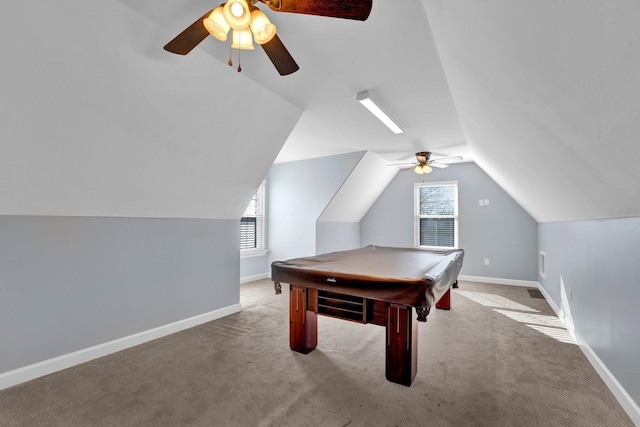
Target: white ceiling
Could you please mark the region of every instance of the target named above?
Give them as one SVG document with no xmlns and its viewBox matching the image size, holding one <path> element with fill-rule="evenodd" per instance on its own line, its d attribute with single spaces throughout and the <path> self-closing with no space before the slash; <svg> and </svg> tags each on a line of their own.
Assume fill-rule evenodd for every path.
<svg viewBox="0 0 640 427">
<path fill-rule="evenodd" d="M 305 111 L 277 158 L 277 162 L 291 161 L 355 151 L 374 150 L 393 160 L 407 159 L 416 152 L 465 145 L 465 140 L 435 47 L 422 4 L 417 0 L 389 1 L 374 0 L 372 11 L 367 22 L 273 12 L 264 5 L 258 4 L 276 26 L 279 36 L 300 67 L 300 71 L 288 76 L 280 77 L 258 44 L 255 51 L 241 52 L 242 73 Z M 139 1 L 121 0 L 168 27 L 163 44 L 212 7 L 209 1 L 174 1 L 162 15 L 153 1 L 143 8 Z M 402 125 L 406 132 L 401 135 L 392 134 L 354 99 L 361 90 L 370 90 Z M 230 54 L 228 44 L 208 37 L 197 49 L 206 51 L 226 65 Z M 235 74 L 235 64 L 228 73 Z"/>
<path fill-rule="evenodd" d="M 423 0 L 461 123 L 477 163 L 508 192 L 538 221 L 552 221 L 636 216 L 640 215 L 640 197 L 638 191 L 640 172 L 637 162 L 640 155 L 640 2 L 633 0 L 597 1 L 567 0 L 560 1 L 486 0 L 481 2 Z"/>
<path fill-rule="evenodd" d="M 473 159 L 539 221 L 630 216 L 640 215 L 640 199 L 637 195 L 640 119 L 640 4 L 635 0 L 613 0 L 608 2 L 499 0 L 374 0 L 370 18 L 363 22 L 273 12 L 261 7 L 278 28 L 278 34 L 301 68 L 290 76 L 280 77 L 260 47 L 242 54 L 242 74 L 227 66 L 229 45 L 209 37 L 185 58 L 163 51 L 162 46 L 216 3 L 203 0 L 119 0 L 90 6 L 89 2 L 32 0 L 28 2 L 3 2 L 0 6 L 0 41 L 5 57 L 0 72 L 2 127 L 0 131 L 0 213 L 139 215 L 229 217 L 237 215 L 274 161 L 289 161 L 354 151 L 374 151 L 391 162 L 410 160 L 416 151 L 429 150 L 442 155 L 462 154 L 467 161 Z M 354 100 L 361 90 L 371 90 L 407 131 L 395 136 Z M 43 18 L 38 31 L 24 31 L 36 17 Z M 227 209 L 215 204 L 215 200 L 234 199 Z"/>
<path fill-rule="evenodd" d="M 385 159 L 371 151 L 366 151 L 347 179 L 333 197 L 322 213 L 318 218 L 318 221 L 327 222 L 345 222 L 358 223 L 364 216 L 386 188 L 399 172 L 399 168 L 395 166 L 389 167 Z"/>
<path fill-rule="evenodd" d="M 72 0 L 2 3 L 0 7 L 0 47 L 3 54 L 0 80 L 0 214 L 15 215 L 111 216 L 238 219 L 302 113 L 300 109 L 249 79 L 233 75 L 221 85 L 215 86 L 216 75 L 227 75 L 228 68 L 204 52 L 194 52 L 184 59 L 164 52 L 158 44 L 167 34 L 155 23 L 117 2 L 79 2 Z M 270 105 L 282 114 L 271 117 L 262 114 L 262 105 Z M 38 31 L 23 31 L 33 25 L 34 17 L 47 17 L 38 24 Z M 250 93 L 254 103 L 243 102 L 241 93 Z"/>
</svg>

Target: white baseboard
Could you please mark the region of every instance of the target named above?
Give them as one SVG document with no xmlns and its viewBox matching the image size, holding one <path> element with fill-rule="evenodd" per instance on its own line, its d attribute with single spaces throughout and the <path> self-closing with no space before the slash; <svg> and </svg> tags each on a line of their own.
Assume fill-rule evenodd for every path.
<svg viewBox="0 0 640 427">
<path fill-rule="evenodd" d="M 637 404 L 626 391 L 601 360 L 581 336 L 577 330 L 575 330 L 576 339 L 579 346 L 585 356 L 603 380 L 617 400 L 636 426 L 640 426 L 640 408 Z"/>
<path fill-rule="evenodd" d="M 537 287 L 543 295 L 546 301 L 550 306 L 556 315 L 556 316 L 560 317 L 560 308 L 551 297 L 548 293 L 544 287 L 543 287 L 538 283 Z"/>
<path fill-rule="evenodd" d="M 270 278 L 268 273 L 263 273 L 257 275 L 249 276 L 240 278 L 240 284 L 248 283 L 254 281 L 261 280 L 266 278 Z"/>
<path fill-rule="evenodd" d="M 576 328 L 574 332 L 577 343 L 579 347 L 587 359 L 605 383 L 625 411 L 629 416 L 636 426 L 640 426 L 640 408 L 591 348 L 585 341 Z M 541 292 L 552 309 L 559 317 L 560 314 L 560 308 L 553 300 L 545 289 L 540 284 L 538 288 Z"/>
<path fill-rule="evenodd" d="M 211 321 L 236 313 L 240 311 L 240 304 L 235 304 L 223 308 L 172 323 L 84 349 L 13 370 L 0 373 L 0 390 L 28 381 L 101 357 L 150 341 Z"/>
<path fill-rule="evenodd" d="M 513 279 L 494 278 L 477 276 L 459 275 L 458 278 L 459 280 L 468 281 L 506 285 L 526 287 L 538 288 L 540 284 L 536 281 L 529 281 Z"/>
</svg>

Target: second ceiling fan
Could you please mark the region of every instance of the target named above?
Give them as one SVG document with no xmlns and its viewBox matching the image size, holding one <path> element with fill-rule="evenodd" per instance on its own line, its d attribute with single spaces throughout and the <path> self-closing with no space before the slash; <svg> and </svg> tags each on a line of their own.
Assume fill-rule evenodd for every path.
<svg viewBox="0 0 640 427">
<path fill-rule="evenodd" d="M 431 160 L 430 157 L 432 153 L 428 151 L 422 151 L 415 154 L 417 162 L 389 164 L 396 166 L 401 166 L 401 169 L 408 169 L 414 167 L 414 172 L 418 174 L 427 174 L 432 172 L 432 167 L 439 168 L 447 168 L 450 164 L 443 163 L 439 163 L 444 160 L 452 161 L 457 160 L 463 160 L 462 156 L 452 156 L 442 157 L 435 160 Z"/>
<path fill-rule="evenodd" d="M 276 28 L 256 5 L 260 2 L 268 6 L 272 11 L 331 17 L 364 21 L 368 18 L 372 7 L 372 0 L 229 0 L 218 7 L 207 12 L 163 47 L 167 51 L 185 56 L 209 35 L 226 42 L 230 30 L 232 34 L 232 42 L 231 47 L 240 50 L 253 50 L 253 39 L 261 46 L 274 65 L 280 75 L 287 75 L 297 71 L 299 67 L 276 33 Z M 233 65 L 230 58 L 229 65 Z"/>
</svg>

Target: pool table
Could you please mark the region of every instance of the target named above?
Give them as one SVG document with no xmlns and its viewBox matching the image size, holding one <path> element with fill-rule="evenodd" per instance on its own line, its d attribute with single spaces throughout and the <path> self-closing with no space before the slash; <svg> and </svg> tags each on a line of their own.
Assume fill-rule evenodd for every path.
<svg viewBox="0 0 640 427">
<path fill-rule="evenodd" d="M 450 310 L 450 289 L 457 286 L 457 279 L 462 266 L 464 251 L 460 249 L 434 251 L 416 248 L 398 248 L 375 246 L 367 246 L 362 248 L 288 260 L 272 262 L 271 269 L 276 293 L 281 293 L 281 283 L 289 283 L 290 345 L 292 350 L 307 354 L 317 346 L 317 315 L 323 315 L 363 323 L 372 323 L 386 327 L 386 379 L 409 387 L 417 374 L 417 321 L 426 322 L 431 307 Z M 412 316 L 412 308 L 416 309 L 417 317 Z"/>
</svg>

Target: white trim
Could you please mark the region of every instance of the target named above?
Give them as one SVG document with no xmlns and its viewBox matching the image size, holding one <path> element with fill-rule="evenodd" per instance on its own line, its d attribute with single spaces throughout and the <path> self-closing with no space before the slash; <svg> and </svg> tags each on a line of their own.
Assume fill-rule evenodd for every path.
<svg viewBox="0 0 640 427">
<path fill-rule="evenodd" d="M 574 329 L 574 334 L 579 347 L 587 359 L 598 374 L 605 383 L 635 425 L 640 426 L 640 408 L 629 395 L 619 382 L 585 341 L 578 331 Z M 552 299 L 544 287 L 538 284 L 539 289 L 554 312 L 560 317 L 560 308 Z"/>
<path fill-rule="evenodd" d="M 239 303 L 219 309 L 148 330 L 87 348 L 5 372 L 0 374 L 0 390 L 65 369 L 141 344 L 214 320 L 239 312 L 241 308 Z"/>
<path fill-rule="evenodd" d="M 240 252 L 240 259 L 255 257 L 264 256 L 266 255 L 268 251 L 264 249 L 241 249 Z"/>
<path fill-rule="evenodd" d="M 452 181 L 438 181 L 418 182 L 414 183 L 414 206 L 413 210 L 414 214 L 414 247 L 418 248 L 436 250 L 442 250 L 457 249 L 459 245 L 459 201 L 458 180 Z M 427 187 L 441 187 L 443 186 L 454 187 L 454 196 L 455 200 L 454 207 L 454 215 L 419 215 L 420 197 L 420 188 Z M 420 218 L 446 219 L 449 218 L 454 219 L 454 247 L 424 246 L 420 246 Z"/>
<path fill-rule="evenodd" d="M 269 274 L 267 273 L 261 273 L 261 274 L 249 276 L 244 277 L 240 278 L 240 284 L 248 283 L 251 282 L 264 279 L 269 278 Z"/>
<path fill-rule="evenodd" d="M 560 313 L 561 309 L 560 308 L 551 297 L 548 293 L 545 288 L 538 284 L 538 288 L 543 295 L 546 301 L 550 306 L 556 315 L 560 318 Z"/>
<path fill-rule="evenodd" d="M 605 383 L 635 425 L 640 427 L 640 408 L 613 375 L 601 360 L 585 341 L 576 329 L 575 334 L 578 345 L 581 350 L 596 371 Z"/>
<path fill-rule="evenodd" d="M 539 288 L 540 286 L 537 281 L 529 281 L 513 279 L 494 278 L 477 276 L 459 275 L 458 280 L 469 281 L 484 283 L 490 283 L 495 284 L 516 286 L 527 287 Z"/>
</svg>

